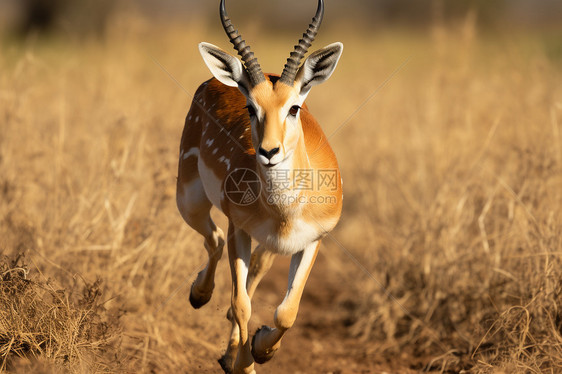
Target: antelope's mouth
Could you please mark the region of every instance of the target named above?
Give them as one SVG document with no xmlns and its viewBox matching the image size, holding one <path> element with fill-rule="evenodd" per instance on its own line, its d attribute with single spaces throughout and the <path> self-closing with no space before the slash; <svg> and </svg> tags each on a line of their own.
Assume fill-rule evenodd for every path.
<svg viewBox="0 0 562 374">
<path fill-rule="evenodd" d="M 267 169 L 271 169 L 282 164 L 286 161 L 292 156 L 293 152 L 292 150 L 290 151 L 289 151 L 281 161 L 274 163 L 269 162 L 268 164 L 263 164 L 265 163 L 260 162 L 261 165 Z"/>
</svg>

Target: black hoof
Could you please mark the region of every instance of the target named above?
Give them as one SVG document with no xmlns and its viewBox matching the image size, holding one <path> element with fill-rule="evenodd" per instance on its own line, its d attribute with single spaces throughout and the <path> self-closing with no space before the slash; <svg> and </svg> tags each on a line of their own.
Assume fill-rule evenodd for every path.
<svg viewBox="0 0 562 374">
<path fill-rule="evenodd" d="M 266 330 L 270 331 L 273 329 L 268 326 L 263 325 L 265 326 L 263 326 L 257 330 L 252 339 L 251 349 L 251 353 L 253 357 L 255 362 L 259 364 L 263 364 L 267 362 L 272 359 L 274 355 L 278 349 L 274 349 L 263 352 L 257 352 L 255 349 L 255 340 L 257 336 L 262 330 Z"/>
<path fill-rule="evenodd" d="M 225 357 L 227 356 L 222 356 L 219 360 L 218 358 L 218 363 L 219 363 L 222 369 L 226 374 L 230 374 L 232 373 L 232 369 L 231 366 L 228 361 L 230 361 Z"/>
<path fill-rule="evenodd" d="M 232 313 L 232 308 L 230 307 L 227 312 L 226 317 L 228 321 L 233 322 L 234 320 L 233 311 Z"/>
<path fill-rule="evenodd" d="M 194 284 L 192 284 L 190 293 L 189 300 L 191 304 L 194 309 L 198 309 L 208 303 L 211 298 L 212 294 L 212 293 L 206 298 L 196 297 L 194 296 L 193 289 Z"/>
</svg>

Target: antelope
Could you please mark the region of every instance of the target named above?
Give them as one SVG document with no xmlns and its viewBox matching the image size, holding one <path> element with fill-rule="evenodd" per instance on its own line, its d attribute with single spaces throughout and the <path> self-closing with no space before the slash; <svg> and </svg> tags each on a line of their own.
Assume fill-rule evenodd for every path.
<svg viewBox="0 0 562 374">
<path fill-rule="evenodd" d="M 223 28 L 242 60 L 209 43 L 199 43 L 199 50 L 205 63 L 214 77 L 199 86 L 187 116 L 181 140 L 177 186 L 177 206 L 185 222 L 204 237 L 204 245 L 208 253 L 208 264 L 197 276 L 191 288 L 189 301 L 196 310 L 206 304 L 212 296 L 215 272 L 225 244 L 224 232 L 210 218 L 211 207 L 215 205 L 228 219 L 227 247 L 232 279 L 231 305 L 227 315 L 232 325 L 228 346 L 219 362 L 226 373 L 255 373 L 254 362 L 261 364 L 271 359 L 280 347 L 281 339 L 295 321 L 304 287 L 318 252 L 321 239 L 334 228 L 340 218 L 342 206 L 342 183 L 336 158 L 321 128 L 304 103 L 312 87 L 326 81 L 335 69 L 343 51 L 342 43 L 331 44 L 309 55 L 299 68 L 300 63 L 316 36 L 324 14 L 324 1 L 319 0 L 316 13 L 309 27 L 288 59 L 281 76 L 263 73 L 257 59 L 233 25 L 225 9 L 225 0 L 220 1 L 220 16 Z M 286 296 L 274 313 L 274 327 L 262 326 L 251 339 L 247 327 L 251 314 L 251 299 L 259 282 L 270 268 L 277 255 L 291 256 Z M 311 181 L 312 189 L 304 185 L 304 179 Z M 252 251 L 252 238 L 258 242 L 257 247 Z M 309 178 L 301 177 L 304 171 Z"/>
</svg>

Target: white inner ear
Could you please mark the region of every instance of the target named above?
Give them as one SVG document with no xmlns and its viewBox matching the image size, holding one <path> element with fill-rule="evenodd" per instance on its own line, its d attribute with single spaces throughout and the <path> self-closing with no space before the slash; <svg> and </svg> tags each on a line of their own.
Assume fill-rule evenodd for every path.
<svg viewBox="0 0 562 374">
<path fill-rule="evenodd" d="M 225 85 L 233 87 L 239 87 L 244 94 L 248 93 L 249 82 L 246 72 L 240 60 L 212 44 L 203 42 L 199 44 L 199 50 L 205 63 L 215 78 Z"/>
<path fill-rule="evenodd" d="M 300 86 L 300 93 L 301 97 L 306 97 L 313 86 L 323 83 L 330 78 L 336 67 L 343 51 L 343 44 L 338 42 L 329 45 L 315 52 L 309 56 L 299 70 L 296 77 L 296 81 Z"/>
</svg>

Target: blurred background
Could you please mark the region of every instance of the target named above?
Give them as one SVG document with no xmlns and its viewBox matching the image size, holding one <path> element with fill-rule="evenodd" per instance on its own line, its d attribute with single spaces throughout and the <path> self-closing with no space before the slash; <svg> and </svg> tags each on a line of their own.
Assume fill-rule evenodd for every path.
<svg viewBox="0 0 562 374">
<path fill-rule="evenodd" d="M 408 27 L 422 27 L 432 24 L 436 18 L 441 18 L 447 22 L 455 22 L 469 11 L 478 13 L 478 26 L 496 28 L 516 25 L 532 28 L 546 28 L 559 26 L 562 13 L 562 4 L 556 0 L 462 0 L 458 1 L 436 0 L 411 1 L 407 0 L 368 0 L 328 1 L 329 11 L 326 18 L 328 27 L 344 24 L 367 28 Z M 160 1 L 146 0 L 102 0 L 98 1 L 88 0 L 73 1 L 69 0 L 0 0 L 0 12 L 3 29 L 21 35 L 33 32 L 57 32 L 71 34 L 103 33 L 110 19 L 117 14 L 135 11 L 152 20 L 162 19 L 167 22 L 174 21 L 186 23 L 195 22 L 215 22 L 217 17 L 217 5 L 210 1 L 186 0 L 164 0 Z M 238 0 L 229 2 L 230 13 L 241 23 L 254 22 L 261 26 L 266 24 L 269 31 L 283 30 L 288 27 L 302 26 L 303 20 L 302 14 L 311 14 L 315 8 L 314 1 L 308 2 L 289 0 L 283 2 L 265 1 Z"/>
<path fill-rule="evenodd" d="M 304 293 L 299 316 L 274 359 L 260 370 L 273 373 L 462 372 L 555 372 L 562 364 L 562 2 L 558 0 L 373 0 L 326 1 L 326 15 L 313 49 L 340 40 L 346 48 L 332 79 L 312 91 L 306 103 L 327 134 L 340 163 L 345 195 L 343 217 L 331 236 L 326 237 Z M 213 298 L 203 310 L 193 310 L 188 301 L 190 285 L 207 261 L 201 238 L 181 220 L 174 201 L 181 130 L 195 89 L 211 76 L 196 48 L 202 40 L 233 51 L 220 25 L 217 0 L 0 0 L 0 362 L 0 371 L 27 372 L 189 372 L 216 373 L 227 343 L 230 273 L 225 254 L 218 268 Z M 316 10 L 316 0 L 227 0 L 228 12 L 266 71 L 278 73 Z M 286 290 L 288 259 L 279 259 L 254 296 L 251 332 L 271 319 Z M 226 231 L 226 220 L 215 210 L 213 219 Z"/>
</svg>

